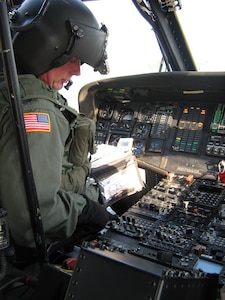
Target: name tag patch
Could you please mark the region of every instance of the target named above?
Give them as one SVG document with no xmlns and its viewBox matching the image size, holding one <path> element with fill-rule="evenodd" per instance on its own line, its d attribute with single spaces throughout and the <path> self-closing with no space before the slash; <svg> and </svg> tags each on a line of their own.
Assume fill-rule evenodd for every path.
<svg viewBox="0 0 225 300">
<path fill-rule="evenodd" d="M 24 120 L 25 124 L 26 132 L 50 132 L 51 130 L 50 122 L 50 118 L 49 114 L 45 113 L 33 112 L 35 113 L 24 113 Z"/>
</svg>

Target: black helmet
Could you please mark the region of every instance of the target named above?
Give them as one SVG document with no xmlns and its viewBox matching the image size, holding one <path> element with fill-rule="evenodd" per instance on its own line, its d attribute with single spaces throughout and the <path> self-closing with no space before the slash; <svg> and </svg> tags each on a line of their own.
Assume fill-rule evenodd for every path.
<svg viewBox="0 0 225 300">
<path fill-rule="evenodd" d="M 20 7 L 15 10 L 11 13 L 11 29 L 13 33 L 13 43 L 15 58 L 19 73 L 31 73 L 37 75 L 42 74 L 55 67 L 58 67 L 64 64 L 74 57 L 80 59 L 82 63 L 86 63 L 102 74 L 108 74 L 106 47 L 108 34 L 107 29 L 104 24 L 100 27 L 96 19 L 92 13 L 82 1 L 78 0 L 25 0 Z"/>
</svg>

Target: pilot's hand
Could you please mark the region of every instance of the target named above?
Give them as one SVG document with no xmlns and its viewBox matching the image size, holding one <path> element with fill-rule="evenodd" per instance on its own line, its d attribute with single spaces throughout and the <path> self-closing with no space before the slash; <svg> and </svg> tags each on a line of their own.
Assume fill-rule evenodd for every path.
<svg viewBox="0 0 225 300">
<path fill-rule="evenodd" d="M 107 224 L 107 222 L 111 220 L 111 215 L 104 206 L 97 202 L 86 198 L 87 202 L 87 203 L 83 210 L 78 219 L 78 226 L 83 225 L 91 224 L 100 230 Z"/>
<path fill-rule="evenodd" d="M 100 231 L 104 228 L 108 221 L 115 220 L 116 216 L 107 211 L 107 209 L 99 203 L 89 199 L 87 199 L 87 204 L 84 208 L 78 219 L 77 227 L 74 233 L 74 240 L 75 244 L 80 245 L 84 241 L 89 241 L 95 239 Z"/>
</svg>

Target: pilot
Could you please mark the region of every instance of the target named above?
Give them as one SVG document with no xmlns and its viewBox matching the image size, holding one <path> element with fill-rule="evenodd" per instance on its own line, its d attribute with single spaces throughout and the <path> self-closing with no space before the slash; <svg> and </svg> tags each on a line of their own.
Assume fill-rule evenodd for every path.
<svg viewBox="0 0 225 300">
<path fill-rule="evenodd" d="M 69 82 L 73 75 L 80 76 L 80 64 L 85 63 L 93 67 L 95 71 L 106 74 L 108 70 L 106 59 L 107 30 L 104 24 L 100 26 L 93 14 L 80 0 L 53 0 L 49 1 L 39 0 L 25 0 L 16 10 L 12 11 L 10 20 L 13 39 L 14 54 L 17 68 L 23 111 L 24 121 L 36 191 L 41 214 L 46 244 L 73 237 L 75 240 L 87 236 L 89 232 L 98 233 L 112 217 L 98 201 L 98 197 L 90 197 L 91 193 L 86 193 L 85 184 L 91 168 L 89 154 L 94 151 L 93 147 L 94 135 L 94 122 L 68 106 L 67 101 L 58 91 Z M 35 243 L 25 189 L 19 151 L 15 134 L 13 120 L 7 88 L 7 84 L 3 82 L 0 87 L 0 207 L 5 208 L 8 214 L 8 222 L 12 239 L 17 246 L 35 247 Z"/>
</svg>

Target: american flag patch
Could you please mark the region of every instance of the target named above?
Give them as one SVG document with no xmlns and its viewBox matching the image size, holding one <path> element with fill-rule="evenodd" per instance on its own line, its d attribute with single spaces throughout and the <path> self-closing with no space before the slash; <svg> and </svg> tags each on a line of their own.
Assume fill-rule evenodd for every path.
<svg viewBox="0 0 225 300">
<path fill-rule="evenodd" d="M 35 113 L 24 113 L 24 120 L 25 124 L 26 132 L 50 132 L 51 127 L 50 126 L 50 118 L 49 114 L 45 113 L 33 112 Z"/>
</svg>

